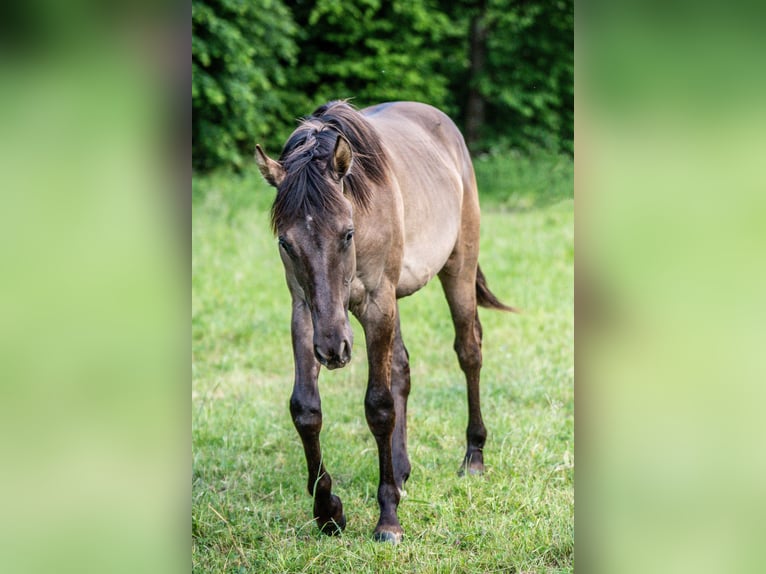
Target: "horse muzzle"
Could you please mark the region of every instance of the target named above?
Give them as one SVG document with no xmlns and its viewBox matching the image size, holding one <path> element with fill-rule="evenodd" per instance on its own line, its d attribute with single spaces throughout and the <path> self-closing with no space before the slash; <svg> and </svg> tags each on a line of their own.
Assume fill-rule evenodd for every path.
<svg viewBox="0 0 766 574">
<path fill-rule="evenodd" d="M 324 344 L 314 343 L 314 354 L 319 363 L 331 370 L 344 367 L 351 360 L 352 337 L 341 336 L 343 337 L 325 338 Z"/>
</svg>

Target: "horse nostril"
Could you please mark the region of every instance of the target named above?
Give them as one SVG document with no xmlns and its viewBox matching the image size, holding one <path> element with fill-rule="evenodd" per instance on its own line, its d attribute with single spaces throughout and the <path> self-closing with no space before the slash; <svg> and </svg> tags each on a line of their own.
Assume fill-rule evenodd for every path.
<svg viewBox="0 0 766 574">
<path fill-rule="evenodd" d="M 344 363 L 350 361 L 351 351 L 351 346 L 348 340 L 344 340 L 341 346 L 340 358 Z"/>
<path fill-rule="evenodd" d="M 338 346 L 332 345 L 323 348 L 317 344 L 314 345 L 314 353 L 317 360 L 322 364 L 330 368 L 335 368 L 343 366 L 349 362 L 351 353 L 351 342 L 344 338 Z"/>
<path fill-rule="evenodd" d="M 323 353 L 318 345 L 314 345 L 314 351 L 315 355 L 320 361 L 321 362 L 327 362 L 330 358 Z"/>
</svg>

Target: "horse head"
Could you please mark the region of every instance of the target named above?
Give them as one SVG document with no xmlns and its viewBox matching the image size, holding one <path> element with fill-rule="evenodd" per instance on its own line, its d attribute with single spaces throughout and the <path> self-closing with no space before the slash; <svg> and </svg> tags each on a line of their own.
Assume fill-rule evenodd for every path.
<svg viewBox="0 0 766 574">
<path fill-rule="evenodd" d="M 272 212 L 272 222 L 294 305 L 305 305 L 309 310 L 313 327 L 313 349 L 317 361 L 329 369 L 344 367 L 350 360 L 354 334 L 349 323 L 348 313 L 351 285 L 356 272 L 354 236 L 353 205 L 344 192 L 344 179 L 352 165 L 352 150 L 347 140 L 334 129 L 317 129 L 308 123 L 289 140 L 279 161 L 272 160 L 256 145 L 256 158 L 260 170 L 267 182 L 278 189 Z"/>
</svg>

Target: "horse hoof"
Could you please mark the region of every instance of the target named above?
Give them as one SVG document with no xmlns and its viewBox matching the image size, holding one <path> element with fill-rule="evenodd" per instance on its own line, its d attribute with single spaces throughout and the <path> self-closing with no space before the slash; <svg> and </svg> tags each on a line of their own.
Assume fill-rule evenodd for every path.
<svg viewBox="0 0 766 574">
<path fill-rule="evenodd" d="M 339 536 L 346 527 L 346 518 L 344 514 L 340 514 L 342 515 L 337 519 L 331 519 L 323 523 L 319 524 L 319 528 L 322 533 L 331 536 Z"/>
<path fill-rule="evenodd" d="M 340 535 L 346 526 L 346 518 L 343 510 L 343 506 L 339 497 L 333 494 L 330 498 L 329 502 L 321 505 L 315 503 L 314 510 L 314 514 L 318 526 L 321 532 L 330 536 Z"/>
<path fill-rule="evenodd" d="M 373 533 L 373 539 L 377 542 L 385 542 L 390 543 L 393 545 L 398 545 L 401 541 L 403 536 L 402 532 L 381 531 L 377 531 Z"/>
<path fill-rule="evenodd" d="M 475 476 L 480 476 L 484 474 L 484 468 L 483 464 L 481 465 L 471 465 L 467 467 L 467 470 L 465 465 L 460 468 L 457 474 L 462 477 L 466 475 Z"/>
</svg>

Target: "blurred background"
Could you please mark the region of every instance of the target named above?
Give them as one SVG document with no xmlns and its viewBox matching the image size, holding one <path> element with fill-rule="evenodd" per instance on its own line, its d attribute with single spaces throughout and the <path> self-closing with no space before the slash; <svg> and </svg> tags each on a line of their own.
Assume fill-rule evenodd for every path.
<svg viewBox="0 0 766 574">
<path fill-rule="evenodd" d="M 0 8 L 0 459 L 0 571 L 9 572 L 170 572 L 185 563 L 188 526 L 189 410 L 188 309 L 190 148 L 188 91 L 190 80 L 188 6 L 167 3 L 33 0 L 29 2 L 4 2 Z"/>
<path fill-rule="evenodd" d="M 761 28 L 766 15 L 762 3 L 668 2 L 669 3 L 604 2 L 578 6 L 577 24 L 576 171 L 576 325 L 576 441 L 578 448 L 576 511 L 578 568 L 585 572 L 756 572 L 764 569 L 761 535 L 766 509 L 766 448 L 766 421 L 761 410 L 766 398 L 765 340 L 766 244 L 766 76 L 761 72 L 766 40 Z"/>
</svg>

